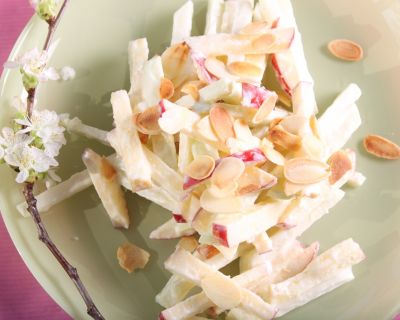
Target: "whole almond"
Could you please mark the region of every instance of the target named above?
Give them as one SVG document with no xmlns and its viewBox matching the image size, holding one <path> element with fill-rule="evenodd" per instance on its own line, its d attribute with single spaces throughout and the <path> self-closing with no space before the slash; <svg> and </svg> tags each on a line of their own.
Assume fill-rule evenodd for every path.
<svg viewBox="0 0 400 320">
<path fill-rule="evenodd" d="M 400 159 L 400 147 L 393 142 L 381 136 L 377 135 L 368 135 L 364 140 L 364 146 L 367 152 L 377 157 L 391 160 Z"/>
</svg>

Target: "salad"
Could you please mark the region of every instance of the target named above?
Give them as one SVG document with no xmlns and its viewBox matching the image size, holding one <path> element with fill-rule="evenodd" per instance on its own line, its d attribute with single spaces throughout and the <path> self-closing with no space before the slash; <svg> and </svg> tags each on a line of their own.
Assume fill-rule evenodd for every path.
<svg viewBox="0 0 400 320">
<path fill-rule="evenodd" d="M 170 219 L 149 234 L 151 239 L 180 239 L 175 250 L 165 262 L 165 268 L 173 274 L 155 300 L 166 309 L 160 313 L 160 319 L 203 319 L 224 314 L 226 319 L 271 319 L 281 316 L 354 279 L 352 267 L 366 258 L 360 247 L 353 239 L 346 239 L 320 254 L 318 241 L 308 245 L 301 243 L 299 237 L 344 197 L 343 185 L 361 186 L 366 179 L 356 168 L 356 153 L 344 146 L 362 123 L 356 102 L 362 94 L 357 84 L 349 84 L 322 115 L 317 117 L 318 110 L 312 77 L 309 73 L 301 39 L 290 0 L 209 0 L 204 36 L 192 36 L 193 3 L 189 0 L 174 14 L 171 45 L 160 55 L 150 58 L 147 40 L 143 38 L 128 43 L 131 89 L 114 92 L 110 97 L 115 128 L 109 132 L 85 125 L 77 118 L 63 120 L 68 130 L 98 140 L 114 149 L 115 155 L 104 157 L 89 149 L 85 150 L 82 159 L 87 169 L 37 195 L 39 212 L 45 212 L 56 204 L 93 185 L 114 227 L 129 229 L 130 219 L 123 189 L 129 190 L 171 212 Z M 121 266 L 129 272 L 144 267 L 151 257 L 146 251 L 132 244 L 125 244 L 118 248 L 117 256 Z M 233 277 L 226 276 L 219 270 L 239 259 L 240 273 Z M 273 67 L 281 89 L 272 91 L 264 72 Z M 27 214 L 25 203 L 18 207 L 23 216 Z M 202 290 L 192 291 L 196 286 Z"/>
</svg>

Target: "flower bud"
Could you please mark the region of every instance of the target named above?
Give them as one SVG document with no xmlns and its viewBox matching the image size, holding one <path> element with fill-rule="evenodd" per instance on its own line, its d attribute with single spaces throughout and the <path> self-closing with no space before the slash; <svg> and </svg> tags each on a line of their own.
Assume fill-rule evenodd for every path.
<svg viewBox="0 0 400 320">
<path fill-rule="evenodd" d="M 30 2 L 32 6 L 41 19 L 46 20 L 44 21 L 49 21 L 55 17 L 59 0 L 30 0 Z"/>
</svg>

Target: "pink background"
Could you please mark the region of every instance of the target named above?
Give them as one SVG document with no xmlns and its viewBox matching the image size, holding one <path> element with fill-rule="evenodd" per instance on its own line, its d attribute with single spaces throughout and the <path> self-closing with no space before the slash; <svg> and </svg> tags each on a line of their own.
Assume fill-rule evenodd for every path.
<svg viewBox="0 0 400 320">
<path fill-rule="evenodd" d="M 69 320 L 70 318 L 46 293 L 34 278 L 24 264 L 21 258 L 15 248 L 9 236 L 1 217 L 0 219 L 0 320 L 34 320 L 38 319 L 43 320 Z M 0 66 L 6 61 L 15 41 L 33 12 L 28 0 L 0 0 Z M 400 315 L 394 319 L 400 320 Z"/>
<path fill-rule="evenodd" d="M 69 320 L 70 318 L 47 294 L 33 277 L 22 261 L 12 242 L 4 225 L 2 218 L 0 218 L 0 320 L 34 320 L 38 319 L 43 320 Z M 0 0 L 0 64 L 1 67 L 6 60 L 15 41 L 33 12 L 28 0 Z"/>
</svg>

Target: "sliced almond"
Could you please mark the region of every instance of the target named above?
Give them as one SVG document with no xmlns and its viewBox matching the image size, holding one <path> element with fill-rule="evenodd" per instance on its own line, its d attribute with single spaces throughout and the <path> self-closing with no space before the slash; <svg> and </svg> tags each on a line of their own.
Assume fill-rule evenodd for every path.
<svg viewBox="0 0 400 320">
<path fill-rule="evenodd" d="M 169 99 L 174 96 L 175 88 L 174 90 L 174 85 L 171 80 L 170 80 L 167 78 L 162 78 L 161 80 L 159 92 L 161 100 L 162 99 Z"/>
<path fill-rule="evenodd" d="M 217 136 L 221 141 L 225 143 L 228 138 L 234 138 L 235 136 L 232 117 L 229 114 L 224 108 L 218 106 L 214 106 L 210 111 L 209 115 L 211 124 L 214 131 Z"/>
<path fill-rule="evenodd" d="M 226 67 L 224 63 L 220 60 L 214 57 L 208 57 L 205 61 L 205 66 L 208 72 L 220 79 L 225 79 L 223 78 L 232 79 L 236 79 L 235 77 L 228 72 Z"/>
<path fill-rule="evenodd" d="M 353 41 L 345 39 L 336 39 L 338 40 L 333 40 L 328 44 L 328 48 L 331 53 L 336 57 L 343 60 L 350 61 L 358 61 L 362 59 L 363 57 L 363 48 L 358 44 Z"/>
<path fill-rule="evenodd" d="M 277 40 L 275 35 L 270 33 L 266 33 L 261 35 L 260 36 L 255 38 L 252 42 L 252 46 L 254 49 L 254 50 L 258 52 L 259 51 L 261 52 L 268 51 L 268 50 Z"/>
<path fill-rule="evenodd" d="M 199 80 L 195 81 L 190 81 L 184 84 L 181 89 L 181 92 L 191 95 L 196 101 L 199 101 L 200 97 L 199 92 L 200 89 L 204 88 L 207 84 L 206 82 Z"/>
<path fill-rule="evenodd" d="M 138 130 L 142 133 L 147 134 L 156 134 L 160 133 L 160 128 L 158 122 L 160 118 L 161 114 L 160 108 L 159 106 L 155 106 L 145 110 L 144 112 L 134 115 L 134 121 Z"/>
<path fill-rule="evenodd" d="M 400 147 L 393 142 L 381 136 L 377 135 L 368 135 L 364 140 L 364 146 L 367 152 L 377 157 L 391 160 L 400 159 Z"/>
<path fill-rule="evenodd" d="M 117 248 L 117 258 L 121 267 L 121 268 L 125 269 L 128 273 L 132 273 L 134 270 L 139 268 L 142 269 L 145 267 L 148 262 L 150 255 L 148 252 L 142 249 L 131 243 L 127 243 Z"/>
<path fill-rule="evenodd" d="M 211 180 L 212 184 L 221 189 L 229 185 L 238 180 L 245 170 L 245 166 L 244 162 L 240 159 L 233 157 L 227 157 L 222 159 L 216 168 L 212 176 Z"/>
<path fill-rule="evenodd" d="M 197 248 L 199 244 L 197 240 L 194 236 L 183 236 L 179 241 L 177 245 L 178 246 L 190 252 L 194 252 Z"/>
<path fill-rule="evenodd" d="M 236 61 L 238 62 L 233 62 L 228 65 L 227 68 L 228 72 L 229 72 L 234 75 L 241 77 L 247 78 L 248 77 L 255 77 L 259 75 L 262 71 L 258 66 L 249 62 L 245 61 Z"/>
<path fill-rule="evenodd" d="M 195 124 L 194 128 L 195 134 L 196 132 L 199 136 L 208 141 L 215 142 L 219 142 L 218 138 L 215 133 L 211 125 L 210 117 L 209 116 L 205 116 L 199 121 Z"/>
<path fill-rule="evenodd" d="M 309 184 L 313 184 L 321 181 L 325 179 L 329 174 L 329 166 L 324 163 L 319 161 L 306 158 L 295 158 L 286 162 L 284 168 L 284 175 L 287 180 L 295 184 L 300 184 L 304 185 Z"/>
<path fill-rule="evenodd" d="M 280 124 L 280 122 L 282 122 L 284 118 L 283 118 L 277 117 L 279 118 L 274 118 L 274 119 L 270 121 L 269 125 L 269 129 L 271 129 Z"/>
<path fill-rule="evenodd" d="M 237 191 L 239 195 L 243 195 L 249 193 L 272 187 L 277 183 L 277 178 L 261 169 L 252 166 L 246 168 L 244 172 L 240 178 L 238 182 L 238 191 Z"/>
<path fill-rule="evenodd" d="M 252 120 L 253 124 L 258 124 L 264 122 L 273 110 L 274 110 L 278 97 L 275 92 L 271 92 L 266 98 L 258 109 L 255 115 Z"/>
<path fill-rule="evenodd" d="M 200 245 L 197 249 L 197 251 L 204 260 L 210 259 L 220 253 L 218 249 L 215 247 L 211 245 L 203 244 L 205 245 Z"/>
<path fill-rule="evenodd" d="M 240 287 L 233 281 L 229 278 L 220 274 L 211 273 L 203 278 L 201 282 L 201 286 L 204 292 L 211 301 L 216 305 L 224 310 L 228 310 L 234 308 L 240 304 L 242 298 L 241 293 Z"/>
<path fill-rule="evenodd" d="M 281 147 L 286 150 L 293 151 L 295 151 L 301 148 L 302 143 L 302 139 L 298 136 L 291 133 L 287 131 L 279 124 L 269 130 L 268 136 L 271 141 L 275 144 Z"/>
<path fill-rule="evenodd" d="M 281 153 L 274 149 L 274 146 L 268 139 L 264 138 L 261 142 L 260 147 L 267 159 L 274 164 L 279 166 L 283 166 L 285 163 L 285 158 Z"/>
<path fill-rule="evenodd" d="M 256 21 L 247 25 L 242 29 L 238 32 L 241 34 L 251 35 L 258 34 L 262 34 L 266 32 L 270 29 L 271 29 L 271 25 L 269 23 L 262 21 Z"/>
<path fill-rule="evenodd" d="M 341 150 L 336 152 L 332 155 L 328 161 L 328 163 L 330 166 L 331 176 L 330 174 L 329 180 L 330 184 L 334 184 L 342 178 L 345 174 L 353 169 L 353 163 L 349 156 L 347 152 Z"/>
<path fill-rule="evenodd" d="M 248 124 L 242 119 L 236 119 L 234 122 L 234 129 L 235 135 L 237 139 L 247 143 L 247 147 L 246 150 L 251 149 L 249 148 L 254 148 L 258 147 L 260 142 L 258 138 L 254 136 L 253 135 L 250 129 Z"/>
<path fill-rule="evenodd" d="M 100 171 L 101 175 L 105 177 L 108 180 L 112 180 L 116 177 L 117 173 L 117 172 L 110 162 L 105 158 L 102 158 L 101 163 Z"/>
<path fill-rule="evenodd" d="M 198 180 L 202 180 L 207 178 L 211 175 L 215 168 L 215 160 L 211 157 L 206 155 L 202 155 L 197 158 L 191 162 L 187 168 L 185 170 L 185 174 L 194 179 Z"/>
<path fill-rule="evenodd" d="M 232 196 L 235 194 L 238 187 L 238 183 L 236 181 L 231 183 L 221 188 L 216 186 L 217 185 L 213 184 L 208 188 L 208 190 L 215 198 L 222 198 Z"/>
</svg>

